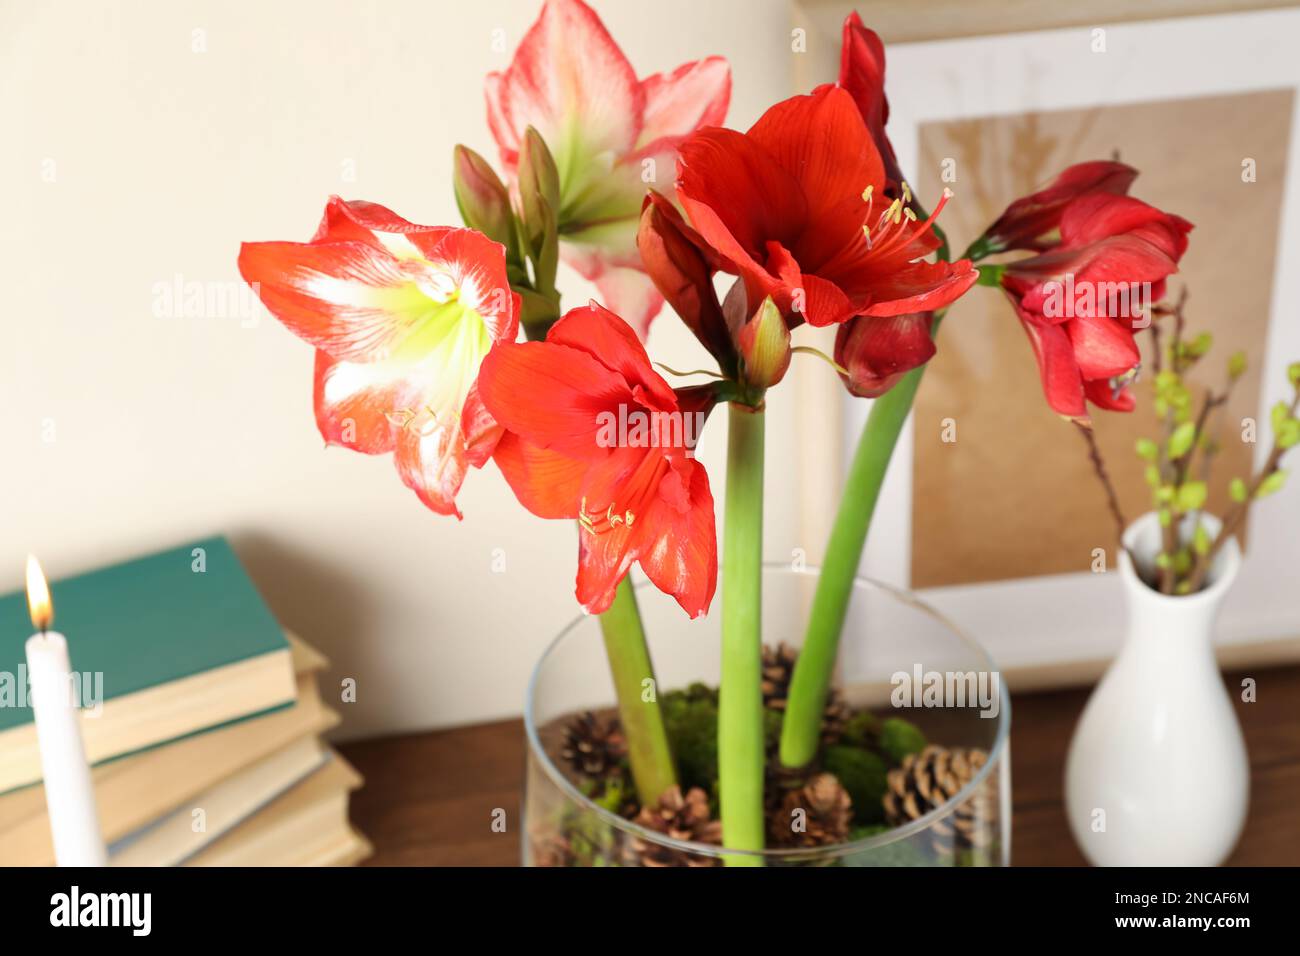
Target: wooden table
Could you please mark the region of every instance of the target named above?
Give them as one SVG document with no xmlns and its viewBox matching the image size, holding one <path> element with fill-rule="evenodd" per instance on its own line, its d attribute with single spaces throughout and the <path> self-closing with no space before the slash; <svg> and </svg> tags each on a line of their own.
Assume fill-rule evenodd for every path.
<svg viewBox="0 0 1300 956">
<path fill-rule="evenodd" d="M 352 797 L 352 821 L 376 846 L 368 865 L 516 865 L 519 860 L 520 799 L 524 766 L 524 736 L 519 719 L 485 725 L 349 743 L 339 748 L 364 776 L 367 784 Z M 1300 666 L 1256 671 L 1257 702 L 1236 704 L 1249 746 L 1252 771 L 1251 807 L 1246 829 L 1229 865 L 1300 865 Z M 1080 865 L 1085 862 L 1069 835 L 1063 807 L 1063 764 L 1070 735 L 1088 694 L 1086 689 L 1016 695 L 1013 687 L 1012 768 L 1013 790 L 1013 861 L 1018 865 Z M 493 813 L 506 810 L 507 832 L 492 832 Z M 1241 674 L 1228 676 L 1229 687 L 1240 687 Z"/>
</svg>

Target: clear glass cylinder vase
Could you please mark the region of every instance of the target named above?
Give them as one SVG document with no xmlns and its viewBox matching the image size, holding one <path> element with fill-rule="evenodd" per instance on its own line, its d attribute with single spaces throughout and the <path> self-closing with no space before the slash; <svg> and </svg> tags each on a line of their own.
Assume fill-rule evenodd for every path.
<svg viewBox="0 0 1300 956">
<path fill-rule="evenodd" d="M 525 717 L 528 742 L 522 861 L 533 866 L 723 865 L 735 858 L 760 856 L 763 865 L 932 866 L 1006 866 L 1010 859 L 1010 701 L 997 670 L 982 648 L 914 595 L 861 577 L 855 582 L 840 646 L 835 687 L 842 702 L 885 718 L 902 717 L 920 729 L 935 752 L 961 753 L 979 768 L 947 800 L 926 802 L 913 794 L 907 819 L 864 838 L 822 846 L 740 851 L 665 835 L 592 801 L 584 792 L 583 781 L 561 757 L 566 726 L 579 714 L 615 714 L 615 697 L 598 618 L 583 615 L 568 626 L 545 651 L 530 681 Z M 716 687 L 720 673 L 720 602 L 703 619 L 688 620 L 675 602 L 646 585 L 636 589 L 661 694 L 699 684 Z M 763 634 L 765 646 L 799 647 L 817 583 L 817 570 L 765 566 L 763 581 Z M 899 808 L 913 782 L 899 766 L 888 781 Z"/>
</svg>

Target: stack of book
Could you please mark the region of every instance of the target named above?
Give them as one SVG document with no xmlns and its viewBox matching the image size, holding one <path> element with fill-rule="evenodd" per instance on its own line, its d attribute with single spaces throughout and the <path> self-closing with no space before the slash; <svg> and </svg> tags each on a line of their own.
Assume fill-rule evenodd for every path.
<svg viewBox="0 0 1300 956">
<path fill-rule="evenodd" d="M 65 634 L 81 689 L 83 741 L 90 761 L 101 826 L 113 866 L 252 866 L 351 865 L 369 855 L 371 847 L 348 823 L 349 794 L 363 783 L 356 771 L 320 738 L 339 718 L 323 701 L 317 678 L 327 661 L 316 651 L 278 625 L 224 538 L 214 538 L 52 584 L 56 628 Z M 53 865 L 55 860 L 46 807 L 37 737 L 27 694 L 24 644 L 31 631 L 24 593 L 0 596 L 0 866 Z"/>
</svg>

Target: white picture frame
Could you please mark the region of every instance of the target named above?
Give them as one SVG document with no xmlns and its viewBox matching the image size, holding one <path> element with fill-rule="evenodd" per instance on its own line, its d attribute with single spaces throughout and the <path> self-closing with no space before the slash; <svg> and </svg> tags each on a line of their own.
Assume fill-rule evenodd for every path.
<svg viewBox="0 0 1300 956">
<path fill-rule="evenodd" d="M 889 133 L 904 170 L 917 168 L 920 127 L 927 122 L 1190 98 L 1300 86 L 1300 10 L 1290 9 L 1140 22 L 1100 24 L 1042 31 L 889 45 L 887 91 L 891 107 Z M 1035 676 L 1043 683 L 1060 682 L 1062 670 L 1079 678 L 1096 673 L 1098 664 L 1116 653 L 1124 636 L 1125 611 L 1118 574 L 1083 573 L 924 589 L 918 593 L 981 642 L 1004 670 Z M 1220 619 L 1219 643 L 1235 661 L 1295 659 L 1300 639 L 1300 495 L 1292 488 L 1266 502 L 1252 517 L 1246 563 Z M 1285 365 L 1300 356 L 1300 273 L 1286 266 L 1300 260 L 1300 158 L 1294 111 L 1266 354 L 1250 356 L 1265 369 L 1259 421 L 1267 421 L 1268 402 L 1289 393 Z M 875 516 L 861 573 L 899 587 L 910 587 L 913 424 L 909 421 L 897 447 Z M 845 397 L 842 409 L 844 460 L 849 460 L 871 403 Z M 1257 464 L 1269 453 L 1266 440 L 1256 448 Z M 824 80 L 827 66 L 822 62 L 813 73 Z M 845 669 L 854 671 L 850 648 Z M 1099 30 L 1105 52 L 1096 52 Z"/>
</svg>

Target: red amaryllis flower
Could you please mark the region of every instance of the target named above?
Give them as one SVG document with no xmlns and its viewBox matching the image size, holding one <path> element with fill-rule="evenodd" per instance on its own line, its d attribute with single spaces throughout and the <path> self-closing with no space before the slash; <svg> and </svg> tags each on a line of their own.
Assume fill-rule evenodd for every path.
<svg viewBox="0 0 1300 956">
<path fill-rule="evenodd" d="M 1122 195 L 1127 193 L 1138 173 L 1136 169 L 1118 162 L 1106 161 L 1088 161 L 1070 166 L 1042 190 L 1016 200 L 1004 212 L 986 231 L 979 243 L 987 254 L 1016 249 L 1046 251 L 1061 241 L 1060 221 L 1065 208 L 1078 196 L 1094 192 Z"/>
<path fill-rule="evenodd" d="M 887 318 L 946 306 L 974 284 L 978 274 L 965 259 L 956 263 L 920 261 L 940 245 L 927 219 L 921 222 L 908 206 L 909 194 L 890 202 L 885 194 L 887 179 L 881 156 L 851 96 L 843 89 L 824 85 L 810 95 L 793 97 L 771 108 L 747 133 L 706 128 L 681 144 L 677 193 L 697 233 L 718 255 L 725 270 L 743 277 L 749 303 L 760 303 L 770 295 L 788 318 L 820 326 L 843 323 L 856 316 Z"/>
<path fill-rule="evenodd" d="M 492 454 L 501 432 L 479 400 L 476 383 L 481 362 L 497 343 L 513 341 L 518 329 L 518 296 L 508 288 L 504 248 L 472 230 L 414 225 L 382 206 L 332 197 L 315 236 L 308 243 L 266 242 L 242 244 L 239 270 L 272 313 L 292 332 L 316 347 L 314 402 L 318 428 L 327 442 L 369 454 L 393 452 L 401 479 L 436 513 L 461 515 L 454 502 L 469 466 L 481 467 Z"/>
<path fill-rule="evenodd" d="M 622 319 L 594 303 L 570 311 L 552 327 L 545 342 L 525 343 L 494 350 L 483 363 L 479 387 L 488 410 L 506 429 L 494 457 L 523 506 L 543 518 L 575 518 L 580 522 L 577 599 L 592 614 L 608 609 L 618 584 L 636 560 L 656 587 L 672 595 L 693 618 L 706 612 L 716 587 L 717 553 L 713 502 L 705 469 L 693 456 L 694 442 L 711 401 L 698 389 L 675 392 L 653 369 L 635 333 Z"/>
<path fill-rule="evenodd" d="M 1050 251 L 1008 265 L 1000 280 L 1029 337 L 1039 364 L 1048 404 L 1059 414 L 1078 420 L 1087 420 L 1086 400 L 1106 410 L 1131 411 L 1135 404 L 1127 386 L 1141 359 L 1133 333 L 1147 324 L 1146 308 L 1163 297 L 1167 277 L 1177 271 L 1192 224 L 1129 196 L 1094 191 L 1070 201 L 1060 216 L 1060 241 Z"/>
<path fill-rule="evenodd" d="M 643 333 L 664 302 L 642 271 L 634 240 L 647 185 L 672 177 L 677 142 L 697 127 L 722 123 L 730 100 L 730 68 L 720 56 L 684 64 L 672 72 L 640 79 L 595 13 L 580 0 L 547 0 L 538 20 L 530 28 L 505 72 L 489 74 L 486 88 L 489 124 L 510 178 L 516 176 L 525 130 L 534 126 L 551 151 L 559 171 L 561 198 L 557 214 L 564 258 L 599 288 L 602 299 Z"/>
</svg>

